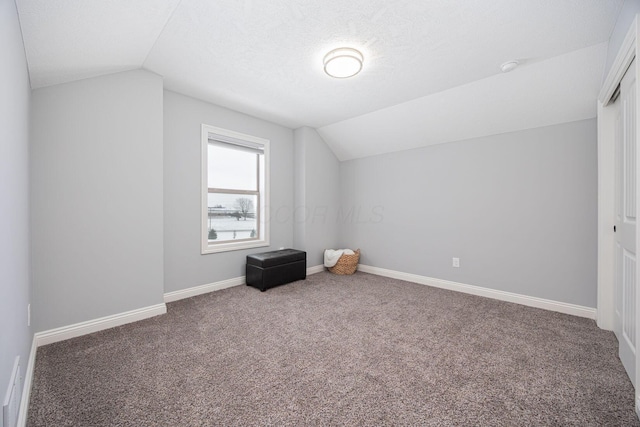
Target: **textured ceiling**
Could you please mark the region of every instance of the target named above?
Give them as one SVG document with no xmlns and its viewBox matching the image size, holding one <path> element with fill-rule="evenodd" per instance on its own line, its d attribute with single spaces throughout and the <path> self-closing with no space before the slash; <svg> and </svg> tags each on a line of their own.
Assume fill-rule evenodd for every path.
<svg viewBox="0 0 640 427">
<path fill-rule="evenodd" d="M 514 130 L 494 118 L 484 125 L 473 127 L 471 116 L 486 114 L 483 102 L 464 103 L 466 89 L 468 101 L 483 95 L 488 101 L 506 91 L 503 85 L 517 91 L 535 81 L 535 90 L 523 90 L 516 109 L 527 114 L 537 108 L 548 108 L 550 100 L 543 95 L 562 85 L 555 82 L 569 71 L 581 73 L 577 65 L 588 63 L 587 76 L 569 80 L 562 94 L 569 99 L 556 109 L 555 121 L 584 116 L 587 107 L 594 116 L 595 95 L 581 93 L 587 87 L 590 91 L 595 77 L 602 79 L 602 47 L 574 54 L 568 53 L 608 41 L 623 0 L 342 0 L 215 0 L 121 0 L 99 1 L 75 0 L 17 0 L 33 88 L 142 67 L 163 76 L 166 88 L 291 127 L 306 125 L 318 128 L 340 158 L 350 158 L 472 136 L 472 132 L 493 133 Z M 358 47 L 365 55 L 364 71 L 353 79 L 334 80 L 322 72 L 322 58 L 327 51 L 340 46 Z M 442 101 L 464 106 L 465 118 L 455 112 L 448 116 L 449 129 L 432 133 L 424 126 L 411 125 L 420 115 L 418 108 L 437 114 Z M 379 148 L 366 147 L 376 125 L 382 123 L 390 130 L 406 126 L 417 133 L 406 143 Z M 521 129 L 549 122 L 539 118 L 543 113 L 514 119 Z M 500 75 L 498 66 L 508 59 L 518 59 L 524 64 L 509 75 Z M 513 103 L 497 98 L 500 103 L 511 108 Z M 494 105 L 490 110 L 497 114 L 504 112 Z M 365 133 L 359 126 L 372 128 Z"/>
<path fill-rule="evenodd" d="M 496 75 L 437 93 L 320 128 L 317 130 L 340 160 L 344 160 L 421 147 L 429 145 L 467 139 L 591 118 L 596 117 L 596 100 L 601 84 L 607 43 L 596 45 L 532 64 L 509 73 Z"/>
</svg>

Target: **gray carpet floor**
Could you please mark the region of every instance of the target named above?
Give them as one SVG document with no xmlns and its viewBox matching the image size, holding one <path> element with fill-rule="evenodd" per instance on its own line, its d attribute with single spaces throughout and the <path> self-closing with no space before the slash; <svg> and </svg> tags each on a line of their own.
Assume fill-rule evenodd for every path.
<svg viewBox="0 0 640 427">
<path fill-rule="evenodd" d="M 633 409 L 633 389 L 617 356 L 617 341 L 612 333 L 601 330 L 590 320 L 361 273 L 348 277 L 322 273 L 262 293 L 252 287 L 240 286 L 168 304 L 168 314 L 38 348 L 28 419 L 28 426 L 247 426 L 364 425 L 503 426 L 537 425 L 552 426 L 640 426 Z"/>
</svg>

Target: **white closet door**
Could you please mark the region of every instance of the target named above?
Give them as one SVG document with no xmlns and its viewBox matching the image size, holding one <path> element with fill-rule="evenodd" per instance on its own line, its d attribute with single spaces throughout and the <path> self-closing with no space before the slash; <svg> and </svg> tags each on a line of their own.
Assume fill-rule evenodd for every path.
<svg viewBox="0 0 640 427">
<path fill-rule="evenodd" d="M 636 230 L 636 108 L 636 64 L 634 60 L 622 80 L 620 86 L 620 95 L 617 101 L 616 134 L 616 183 L 615 206 L 615 259 L 616 268 L 615 287 L 615 332 L 619 342 L 619 350 L 620 358 L 632 382 L 635 387 L 636 357 Z"/>
</svg>

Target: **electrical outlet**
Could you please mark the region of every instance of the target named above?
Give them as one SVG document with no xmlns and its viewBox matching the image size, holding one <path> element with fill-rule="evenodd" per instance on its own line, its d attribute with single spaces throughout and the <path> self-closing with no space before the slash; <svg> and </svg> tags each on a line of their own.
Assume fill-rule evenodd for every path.
<svg viewBox="0 0 640 427">
<path fill-rule="evenodd" d="M 460 259 L 455 257 L 452 260 L 452 266 L 456 268 L 459 268 L 460 266 Z"/>
<path fill-rule="evenodd" d="M 27 326 L 29 327 L 31 324 L 31 313 L 30 302 L 27 307 Z"/>
</svg>

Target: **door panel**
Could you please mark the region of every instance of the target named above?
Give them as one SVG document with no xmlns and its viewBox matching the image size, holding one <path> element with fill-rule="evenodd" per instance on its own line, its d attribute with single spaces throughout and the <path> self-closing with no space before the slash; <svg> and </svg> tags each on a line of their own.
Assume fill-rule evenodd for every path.
<svg viewBox="0 0 640 427">
<path fill-rule="evenodd" d="M 619 342 L 619 352 L 621 360 L 632 382 L 635 387 L 636 317 L 636 177 L 637 172 L 636 155 L 636 96 L 635 59 L 621 81 L 616 120 L 616 179 L 615 204 L 616 234 L 615 261 L 616 271 L 614 283 L 615 306 L 615 332 Z"/>
</svg>

